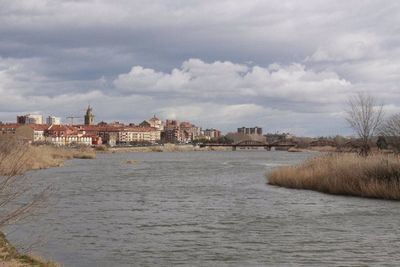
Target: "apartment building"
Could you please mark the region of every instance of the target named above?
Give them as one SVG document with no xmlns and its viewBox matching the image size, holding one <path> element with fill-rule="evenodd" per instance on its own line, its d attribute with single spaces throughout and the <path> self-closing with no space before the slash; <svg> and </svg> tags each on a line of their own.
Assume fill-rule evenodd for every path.
<svg viewBox="0 0 400 267">
<path fill-rule="evenodd" d="M 255 126 L 257 127 L 242 127 L 237 129 L 237 133 L 240 134 L 244 134 L 248 135 L 251 134 L 262 135 L 262 129 L 263 128 Z"/>
<path fill-rule="evenodd" d="M 61 118 L 59 117 L 52 116 L 48 116 L 46 119 L 46 124 L 49 125 L 60 125 L 61 123 Z"/>
<path fill-rule="evenodd" d="M 212 129 L 208 129 L 204 130 L 204 136 L 208 139 L 215 139 L 221 137 L 221 131 L 217 130 L 218 129 L 210 128 Z"/>
<path fill-rule="evenodd" d="M 65 136 L 50 136 L 46 137 L 46 141 L 55 145 L 60 146 L 74 145 L 75 144 L 80 145 L 84 145 L 88 146 L 92 145 L 92 140 L 93 142 L 92 136 L 87 136 L 71 135 L 67 135 Z"/>
<path fill-rule="evenodd" d="M 17 123 L 20 124 L 43 124 L 43 117 L 42 115 L 34 114 L 25 114 L 27 115 L 17 116 Z"/>
<path fill-rule="evenodd" d="M 148 142 L 149 143 L 156 143 L 161 140 L 160 131 L 155 128 L 151 127 L 126 127 L 118 130 L 118 135 L 117 142 L 120 144 L 127 144 L 135 142 L 140 143 Z"/>
</svg>

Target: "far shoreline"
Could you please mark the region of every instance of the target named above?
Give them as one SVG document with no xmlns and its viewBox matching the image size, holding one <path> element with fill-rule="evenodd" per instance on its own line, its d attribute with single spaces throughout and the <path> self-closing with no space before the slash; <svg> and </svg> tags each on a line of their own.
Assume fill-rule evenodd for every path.
<svg viewBox="0 0 400 267">
<path fill-rule="evenodd" d="M 126 153 L 133 152 L 131 153 L 140 152 L 192 152 L 213 151 L 229 151 L 233 150 L 229 147 L 205 147 L 201 148 L 198 146 L 194 146 L 191 144 L 178 145 L 176 144 L 163 144 L 165 145 L 142 146 L 123 146 L 103 147 L 99 147 L 95 148 L 96 153 Z"/>
</svg>

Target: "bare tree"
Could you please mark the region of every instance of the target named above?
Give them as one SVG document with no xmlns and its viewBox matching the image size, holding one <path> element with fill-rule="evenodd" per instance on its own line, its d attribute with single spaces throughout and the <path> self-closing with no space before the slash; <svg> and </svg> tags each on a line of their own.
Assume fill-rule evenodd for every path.
<svg viewBox="0 0 400 267">
<path fill-rule="evenodd" d="M 49 188 L 37 191 L 33 190 L 26 176 L 21 174 L 26 170 L 24 165 L 27 157 L 28 150 L 26 146 L 11 138 L 1 138 L 0 141 L 0 229 L 6 225 L 30 215 L 32 211 L 43 203 L 46 198 Z"/>
<path fill-rule="evenodd" d="M 360 155 L 367 156 L 370 150 L 370 144 L 371 138 L 375 135 L 382 124 L 383 120 L 383 104 L 378 105 L 375 99 L 370 95 L 363 93 L 358 93 L 357 95 L 350 98 L 348 102 L 349 109 L 348 110 L 346 119 L 350 126 L 357 134 L 361 141 L 361 148 Z"/>
<path fill-rule="evenodd" d="M 380 133 L 384 138 L 385 136 L 385 142 L 390 144 L 393 149 L 396 150 L 397 153 L 400 152 L 400 113 L 393 115 L 386 120 L 383 124 L 381 128 Z"/>
</svg>

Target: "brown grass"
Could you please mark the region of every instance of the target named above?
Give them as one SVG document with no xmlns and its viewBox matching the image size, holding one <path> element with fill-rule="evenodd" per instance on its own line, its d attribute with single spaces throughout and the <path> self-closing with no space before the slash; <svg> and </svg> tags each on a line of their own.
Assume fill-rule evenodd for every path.
<svg viewBox="0 0 400 267">
<path fill-rule="evenodd" d="M 95 151 L 93 149 L 84 147 L 78 148 L 57 147 L 49 145 L 31 146 L 33 145 L 24 144 L 11 138 L 6 139 L 0 139 L 0 175 L 14 175 L 21 174 L 29 170 L 42 169 L 52 167 L 61 166 L 65 160 L 74 158 L 87 159 L 92 159 L 96 157 Z"/>
<path fill-rule="evenodd" d="M 50 267 L 55 267 L 60 265 L 53 262 L 47 261 L 40 257 L 31 255 L 25 255 L 21 254 L 9 243 L 4 234 L 0 232 L 0 267 L 18 267 L 27 266 Z"/>
<path fill-rule="evenodd" d="M 400 156 L 392 155 L 377 154 L 366 157 L 362 157 L 355 154 L 331 154 L 311 159 L 300 165 L 281 167 L 274 170 L 268 175 L 268 184 L 290 188 L 307 189 L 333 194 L 349 195 L 365 197 L 389 199 L 396 200 L 400 200 Z"/>
</svg>

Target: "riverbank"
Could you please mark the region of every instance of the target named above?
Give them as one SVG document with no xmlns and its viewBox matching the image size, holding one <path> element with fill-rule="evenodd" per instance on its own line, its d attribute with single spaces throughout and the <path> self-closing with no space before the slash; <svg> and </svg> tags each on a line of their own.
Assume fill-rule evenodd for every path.
<svg viewBox="0 0 400 267">
<path fill-rule="evenodd" d="M 336 147 L 328 146 L 315 146 L 311 147 L 303 148 L 292 147 L 288 149 L 288 152 L 339 152 Z"/>
<path fill-rule="evenodd" d="M 47 262 L 41 259 L 34 256 L 21 254 L 9 243 L 4 234 L 0 231 L 0 266 L 5 267 L 25 267 L 29 266 L 42 267 L 54 267 L 59 266 L 55 263 L 51 262 Z"/>
<path fill-rule="evenodd" d="M 9 175 L 22 174 L 27 171 L 62 166 L 65 161 L 73 158 L 84 159 L 95 159 L 97 153 L 120 153 L 149 152 L 180 152 L 203 151 L 231 151 L 231 147 L 207 147 L 201 148 L 197 146 L 189 145 L 182 145 L 168 144 L 156 146 L 130 147 L 110 147 L 102 146 L 94 148 L 86 147 L 81 147 L 75 148 L 71 147 L 57 147 L 49 145 L 41 145 L 39 146 L 20 144 L 11 141 L 7 143 L 0 144 L 0 175 Z"/>
<path fill-rule="evenodd" d="M 280 167 L 267 174 L 268 184 L 275 185 L 289 188 L 313 190 L 331 194 L 347 195 L 374 198 L 378 198 L 396 200 L 400 200 L 400 159 L 397 155 L 380 154 L 376 154 L 366 157 L 362 157 L 356 154 L 345 153 L 335 154 L 321 156 L 311 159 L 300 165 Z"/>
<path fill-rule="evenodd" d="M 74 148 L 58 147 L 47 145 L 36 146 L 20 144 L 14 142 L 2 143 L 0 146 L 0 175 L 6 175 L 4 176 L 22 174 L 30 170 L 44 169 L 46 168 L 62 166 L 65 161 L 73 158 L 86 159 L 93 159 L 97 156 L 93 149 L 84 147 L 78 148 Z"/>
<path fill-rule="evenodd" d="M 165 145 L 154 146 L 132 147 L 113 147 L 101 149 L 97 149 L 96 151 L 98 152 L 109 153 L 126 153 L 133 152 L 131 153 L 138 152 L 180 152 L 203 151 L 230 151 L 233 149 L 230 147 L 207 147 L 201 148 L 197 146 L 189 145 L 163 144 Z"/>
</svg>

